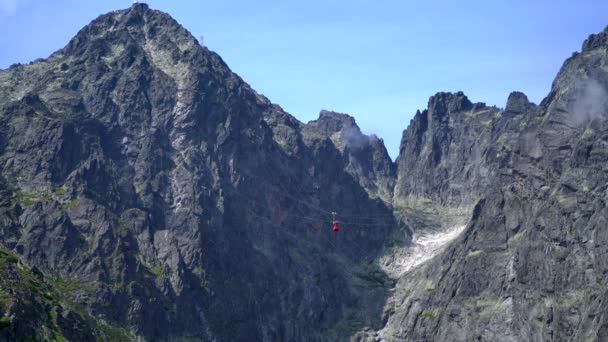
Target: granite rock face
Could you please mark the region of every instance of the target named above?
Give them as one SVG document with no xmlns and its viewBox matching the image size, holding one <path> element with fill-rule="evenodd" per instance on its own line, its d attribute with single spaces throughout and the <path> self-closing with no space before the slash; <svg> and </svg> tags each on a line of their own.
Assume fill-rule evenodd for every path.
<svg viewBox="0 0 608 342">
<path fill-rule="evenodd" d="M 64 48 L 41 60 L 0 70 L 0 338 L 11 341 L 32 337 L 50 340 L 340 341 L 601 340 L 608 338 L 606 302 L 608 216 L 606 205 L 608 177 L 607 65 L 608 32 L 590 36 L 579 52 L 566 61 L 546 99 L 539 105 L 531 104 L 523 93 L 512 92 L 504 109 L 471 102 L 463 93 L 438 93 L 430 98 L 427 109 L 417 113 L 404 133 L 398 158 L 393 164 L 380 138 L 363 134 L 351 116 L 323 110 L 317 120 L 302 123 L 247 85 L 214 53 L 203 46 L 168 15 L 136 3 L 131 8 L 102 15 L 80 31 Z M 343 226 L 338 235 L 330 231 L 334 210 Z"/>
<path fill-rule="evenodd" d="M 368 136 L 363 134 L 357 125 L 354 118 L 346 114 L 322 110 L 319 119 L 312 121 L 305 125 L 303 130 L 305 142 L 311 144 L 329 139 L 340 152 L 344 161 L 344 169 L 362 185 L 371 197 L 381 199 L 389 205 L 391 204 L 395 180 L 396 169 L 384 145 L 383 140 L 374 135 Z"/>
<path fill-rule="evenodd" d="M 606 310 L 606 235 L 608 231 L 607 193 L 608 179 L 607 159 L 608 119 L 606 90 L 608 56 L 605 32 L 592 36 L 583 44 L 583 50 L 567 60 L 559 73 L 547 98 L 538 106 L 531 105 L 522 93 L 512 93 L 504 110 L 495 110 L 495 115 L 488 123 L 488 132 L 476 129 L 470 134 L 479 137 L 487 134 L 489 144 L 478 145 L 471 150 L 483 149 L 479 157 L 461 154 L 468 162 L 487 173 L 482 182 L 467 183 L 467 177 L 449 167 L 441 184 L 460 182 L 478 198 L 464 232 L 432 261 L 403 276 L 396 284 L 397 294 L 387 301 L 384 314 L 389 317 L 386 325 L 377 335 L 377 339 L 389 341 L 546 341 L 601 341 L 607 338 L 608 316 Z M 416 156 L 424 156 L 426 164 L 433 167 L 432 153 L 421 153 L 440 134 L 431 129 L 433 116 L 424 116 L 413 122 L 404 135 L 403 152 L 411 148 L 410 141 L 420 141 Z M 442 201 L 450 201 L 450 197 L 437 196 L 445 189 L 427 181 L 415 190 Z M 411 165 L 410 155 L 400 155 L 401 166 L 405 160 Z M 434 132 L 419 135 L 414 132 Z M 446 153 L 440 148 L 440 157 Z"/>
<path fill-rule="evenodd" d="M 358 172 L 348 172 L 347 166 L 364 164 L 344 155 L 328 137 L 305 143 L 302 124 L 247 86 L 216 54 L 199 45 L 191 35 L 167 15 L 137 3 L 129 9 L 102 15 L 80 31 L 68 45 L 46 59 L 0 71 L 0 152 L 2 204 L 0 211 L 0 238 L 2 245 L 15 251 L 22 262 L 66 283 L 82 284 L 69 301 L 99 320 L 125 329 L 146 340 L 196 339 L 209 340 L 316 340 L 345 338 L 361 327 L 380 328 L 380 312 L 389 282 L 372 263 L 393 231 L 406 228 L 393 217 L 390 205 L 375 197 L 358 183 Z M 345 234 L 335 237 L 330 224 L 332 210 L 338 212 L 343 222 L 353 215 L 369 218 L 344 225 Z M 380 143 L 371 146 L 380 150 L 380 162 L 393 166 Z M 372 163 L 369 170 L 369 187 L 376 189 Z"/>
<path fill-rule="evenodd" d="M 428 197 L 437 202 L 452 205 L 466 205 L 475 202 L 484 192 L 490 178 L 490 171 L 484 161 L 484 157 L 495 139 L 495 133 L 492 124 L 502 112 L 497 108 L 487 106 L 483 103 L 473 103 L 461 92 L 456 93 L 438 93 L 429 99 L 428 108 L 422 112 L 418 111 L 403 134 L 399 156 L 396 161 L 398 170 L 394 200 L 397 205 L 404 196 L 417 195 Z"/>
</svg>

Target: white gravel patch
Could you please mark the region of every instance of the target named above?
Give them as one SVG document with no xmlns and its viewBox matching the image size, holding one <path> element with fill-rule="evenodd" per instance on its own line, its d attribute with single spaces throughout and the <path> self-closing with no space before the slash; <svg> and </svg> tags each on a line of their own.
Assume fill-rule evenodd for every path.
<svg viewBox="0 0 608 342">
<path fill-rule="evenodd" d="M 449 243 L 457 238 L 464 230 L 466 225 L 453 226 L 441 231 L 429 232 L 424 232 L 418 235 L 414 232 L 412 247 L 402 249 L 391 255 L 384 256 L 380 261 L 381 268 L 391 277 L 398 278 L 410 270 L 422 264 L 436 256 L 447 247 Z"/>
</svg>

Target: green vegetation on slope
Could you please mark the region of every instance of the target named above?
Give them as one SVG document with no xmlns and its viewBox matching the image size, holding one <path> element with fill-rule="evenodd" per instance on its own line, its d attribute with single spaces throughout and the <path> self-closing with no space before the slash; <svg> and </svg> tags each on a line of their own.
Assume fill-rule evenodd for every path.
<svg viewBox="0 0 608 342">
<path fill-rule="evenodd" d="M 76 279 L 54 276 L 46 276 L 36 268 L 31 268 L 20 262 L 18 256 L 8 249 L 0 247 L 0 340 L 16 341 L 21 339 L 25 336 L 29 336 L 32 341 L 39 341 L 60 342 L 84 340 L 95 341 L 113 341 L 118 342 L 135 340 L 134 336 L 125 329 L 113 326 L 101 320 L 93 318 L 87 311 L 83 305 L 76 302 L 74 294 L 80 291 L 89 291 L 93 289 L 86 283 L 81 282 Z M 87 327 L 82 331 L 78 331 L 77 327 Z"/>
</svg>

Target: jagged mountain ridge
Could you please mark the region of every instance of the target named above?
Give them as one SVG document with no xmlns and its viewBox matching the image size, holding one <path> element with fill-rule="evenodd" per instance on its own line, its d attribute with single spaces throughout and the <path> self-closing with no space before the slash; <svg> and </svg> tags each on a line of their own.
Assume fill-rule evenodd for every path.
<svg viewBox="0 0 608 342">
<path fill-rule="evenodd" d="M 39 338 L 80 340 L 85 336 L 104 340 L 112 330 L 124 339 L 167 340 L 449 340 L 507 340 L 578 339 L 604 336 L 602 314 L 591 320 L 560 307 L 565 300 L 574 309 L 600 308 L 602 263 L 592 270 L 597 288 L 580 292 L 581 280 L 549 281 L 529 271 L 543 264 L 543 277 L 556 279 L 555 266 L 564 264 L 563 252 L 551 248 L 572 246 L 572 253 L 601 252 L 601 248 L 579 243 L 577 234 L 603 234 L 606 218 L 601 192 L 604 173 L 594 174 L 603 163 L 605 125 L 601 103 L 581 104 L 576 100 L 605 87 L 606 32 L 586 40 L 582 53 L 566 61 L 548 97 L 537 107 L 521 93 L 510 94 L 505 110 L 472 103 L 461 93 L 440 93 L 430 98 L 427 110 L 417 113 L 404 134 L 397 162 L 392 163 L 380 139 L 363 135 L 351 116 L 322 110 L 319 118 L 305 125 L 257 93 L 229 69 L 218 55 L 199 45 L 189 33 L 166 14 L 136 3 L 129 9 L 102 15 L 80 31 L 68 45 L 46 59 L 0 71 L 0 242 L 26 264 L 40 270 L 37 280 L 62 299 L 62 310 L 55 310 L 56 301 L 39 295 L 34 302 L 58 313 L 44 321 L 46 329 L 20 328 L 21 317 L 11 314 L 23 300 L 2 302 L 0 314 L 10 318 L 0 336 L 9 340 L 32 334 Z M 435 232 L 466 223 L 462 233 L 433 259 L 403 274 L 398 261 L 412 249 L 412 234 Z M 329 231 L 329 212 L 335 210 L 349 223 L 337 239 Z M 581 273 L 567 266 L 560 277 L 580 279 Z M 594 201 L 588 206 L 571 197 L 580 192 Z M 26 293 L 1 283 L 3 293 Z M 550 265 L 538 251 L 550 248 Z M 574 233 L 559 240 L 562 227 Z M 581 119 L 571 115 L 581 107 Z"/>
<path fill-rule="evenodd" d="M 506 108 L 490 121 L 493 143 L 485 146 L 482 161 L 489 175 L 481 200 L 476 203 L 471 219 L 461 236 L 435 259 L 400 279 L 396 286 L 399 294 L 390 299 L 385 309 L 390 318 L 379 334 L 382 340 L 397 341 L 429 340 L 442 341 L 456 340 L 529 341 L 553 340 L 560 341 L 601 341 L 607 339 L 605 299 L 606 253 L 605 243 L 608 219 L 606 208 L 608 177 L 606 166 L 607 113 L 605 88 L 608 82 L 606 44 L 607 30 L 584 41 L 582 53 L 576 53 L 564 63 L 549 94 L 539 106 L 534 106 L 520 93 L 511 93 Z M 470 191 L 476 191 L 479 186 L 469 186 Z"/>
</svg>

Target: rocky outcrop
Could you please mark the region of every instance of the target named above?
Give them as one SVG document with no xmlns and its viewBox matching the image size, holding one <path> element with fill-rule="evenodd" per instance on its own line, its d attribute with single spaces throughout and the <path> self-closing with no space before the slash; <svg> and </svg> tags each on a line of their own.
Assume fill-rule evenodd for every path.
<svg viewBox="0 0 608 342">
<path fill-rule="evenodd" d="M 397 165 L 397 178 L 394 197 L 395 205 L 400 206 L 408 196 L 422 196 L 447 205 L 469 205 L 481 197 L 489 179 L 489 170 L 485 159 L 495 135 L 494 124 L 502 116 L 502 111 L 494 107 L 489 107 L 482 103 L 473 104 L 461 91 L 457 93 L 439 93 L 429 99 L 428 108 L 422 112 L 418 111 L 403 134 Z"/>
<path fill-rule="evenodd" d="M 503 114 L 506 115 L 516 116 L 522 114 L 529 113 L 533 111 L 535 107 L 533 103 L 530 102 L 525 94 L 521 92 L 515 92 L 511 93 L 508 98 L 506 106 Z"/>
<path fill-rule="evenodd" d="M 371 197 L 381 199 L 387 204 L 391 205 L 395 175 L 395 167 L 381 139 L 374 135 L 368 136 L 363 134 L 357 125 L 354 118 L 348 115 L 324 110 L 320 114 L 319 119 L 310 122 L 303 127 L 304 141 L 309 144 L 329 139 L 342 155 L 345 170 L 363 186 Z"/>
</svg>

